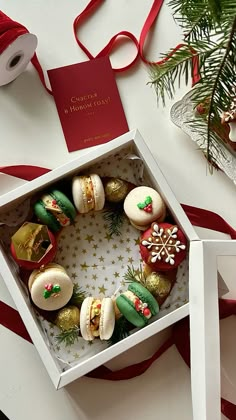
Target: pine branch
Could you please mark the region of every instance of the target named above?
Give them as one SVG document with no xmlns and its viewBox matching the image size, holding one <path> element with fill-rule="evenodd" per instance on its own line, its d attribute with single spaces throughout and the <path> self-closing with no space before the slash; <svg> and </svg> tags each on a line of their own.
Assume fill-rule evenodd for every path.
<svg viewBox="0 0 236 420">
<path fill-rule="evenodd" d="M 146 277 L 142 269 L 141 263 L 139 269 L 135 269 L 133 265 L 129 266 L 127 266 L 127 270 L 125 274 L 124 275 L 124 279 L 126 283 L 138 282 L 145 286 Z"/>
<path fill-rule="evenodd" d="M 123 224 L 124 218 L 124 216 L 123 203 L 119 203 L 113 204 L 110 203 L 108 207 L 105 208 L 104 213 L 104 220 L 108 222 L 109 224 L 109 233 L 111 236 L 114 235 L 118 236 L 122 235 L 120 230 Z"/>
<path fill-rule="evenodd" d="M 196 21 L 192 23 L 192 24 L 185 34 L 184 35 L 184 40 L 188 42 L 192 40 L 192 41 L 196 41 L 198 39 L 201 28 L 204 28 L 204 33 L 206 38 L 209 39 L 210 33 L 210 29 L 208 25 L 206 25 L 206 11 L 207 13 L 206 7 L 200 14 L 196 19 Z"/>
<path fill-rule="evenodd" d="M 189 78 L 193 71 L 192 64 L 193 57 L 198 58 L 200 65 L 200 73 L 207 59 L 215 52 L 219 50 L 219 45 L 212 42 L 204 41 L 197 43 L 192 43 L 190 47 L 186 44 L 176 51 L 172 50 L 168 53 L 164 55 L 164 59 L 168 57 L 170 58 L 161 65 L 152 65 L 150 68 L 150 74 L 151 82 L 147 83 L 153 85 L 157 94 L 157 101 L 160 97 L 164 106 L 165 106 L 165 98 L 167 95 L 170 99 L 174 98 L 176 86 L 176 82 L 178 79 L 178 85 L 180 86 L 183 74 L 185 77 L 185 84 L 187 85 L 189 81 Z"/>
<path fill-rule="evenodd" d="M 207 158 L 210 163 L 214 162 L 216 156 L 223 153 L 221 147 L 220 152 L 217 147 L 217 143 L 223 145 L 230 150 L 224 140 L 224 135 L 221 124 L 221 117 L 222 111 L 228 109 L 232 99 L 233 87 L 235 84 L 235 76 L 234 76 L 236 69 L 235 52 L 236 46 L 236 18 L 235 18 L 229 34 L 226 34 L 222 37 L 224 41 L 225 47 L 220 50 L 216 50 L 211 56 L 211 66 L 209 62 L 208 65 L 204 70 L 204 76 L 199 84 L 196 85 L 193 91 L 192 100 L 195 106 L 200 102 L 205 102 L 208 97 L 209 100 L 206 123 L 204 121 L 200 122 L 200 126 L 195 125 L 195 128 L 199 130 L 201 128 L 203 133 L 206 137 L 207 146 L 206 155 Z M 227 39 L 227 44 L 225 41 L 225 36 Z"/>
<path fill-rule="evenodd" d="M 108 341 L 109 346 L 113 345 L 125 338 L 129 336 L 129 326 L 128 322 L 124 316 L 122 316 L 117 320 L 116 320 L 114 329 L 113 333 L 111 337 Z"/>
<path fill-rule="evenodd" d="M 220 83 L 224 83 L 225 79 L 221 80 L 224 73 L 225 67 L 230 54 L 235 55 L 235 45 L 233 45 L 233 40 L 234 36 L 236 41 L 235 33 L 236 29 L 236 17 L 235 17 L 232 28 L 229 38 L 228 44 L 221 62 L 218 72 L 216 76 L 211 95 L 209 110 L 208 116 L 207 137 L 207 158 L 210 163 L 211 160 L 211 156 L 209 148 L 211 143 L 212 124 L 214 118 L 216 114 L 215 109 L 217 105 L 217 95 L 216 93 Z M 220 100 L 220 108 L 222 105 L 221 98 Z M 231 69 L 236 71 L 236 69 Z M 230 95 L 229 98 L 230 101 Z"/>
<path fill-rule="evenodd" d="M 79 328 L 75 327 L 65 331 L 63 331 L 60 333 L 55 337 L 58 343 L 59 344 L 64 343 L 66 347 L 73 345 L 77 340 L 78 342 L 79 334 Z"/>
<path fill-rule="evenodd" d="M 86 292 L 84 292 L 80 286 L 76 283 L 77 284 L 74 284 L 72 297 L 71 298 L 69 302 L 69 305 L 81 306 L 83 301 L 84 300 L 86 296 Z"/>
<path fill-rule="evenodd" d="M 236 0 L 173 0 L 168 4 L 174 9 L 174 17 L 183 29 L 185 34 L 184 39 L 185 45 L 176 51 L 172 50 L 163 56 L 163 65 L 153 65 L 150 70 L 151 83 L 155 88 L 158 100 L 161 98 L 164 106 L 166 97 L 173 99 L 175 94 L 176 82 L 180 85 L 183 80 L 187 86 L 192 69 L 192 57 L 197 57 L 199 61 L 200 82 L 195 85 L 192 96 L 192 100 L 195 107 L 200 103 L 208 103 L 208 109 L 204 119 L 200 118 L 189 123 L 206 138 L 206 156 L 210 163 L 214 163 L 219 155 L 224 154 L 221 144 L 233 153 L 229 146 L 221 126 L 221 118 L 222 112 L 228 109 L 231 101 L 233 88 L 235 84 L 236 64 Z"/>
</svg>

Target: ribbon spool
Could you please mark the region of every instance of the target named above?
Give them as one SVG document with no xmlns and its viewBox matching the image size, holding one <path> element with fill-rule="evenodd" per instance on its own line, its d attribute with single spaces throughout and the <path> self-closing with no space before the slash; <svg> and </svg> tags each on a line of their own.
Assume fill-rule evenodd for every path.
<svg viewBox="0 0 236 420">
<path fill-rule="evenodd" d="M 38 43 L 37 38 L 34 34 L 32 34 L 22 25 L 12 20 L 2 12 L 0 12 L 0 86 L 6 85 L 16 79 L 25 69 L 34 55 Z"/>
</svg>

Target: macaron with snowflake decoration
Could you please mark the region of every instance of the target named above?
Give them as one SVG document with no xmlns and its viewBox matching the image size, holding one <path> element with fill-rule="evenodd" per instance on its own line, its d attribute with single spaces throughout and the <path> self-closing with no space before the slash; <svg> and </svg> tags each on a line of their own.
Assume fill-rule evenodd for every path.
<svg viewBox="0 0 236 420">
<path fill-rule="evenodd" d="M 133 325 L 137 327 L 143 327 L 148 324 L 149 319 L 153 316 L 159 312 L 159 306 L 156 300 L 148 290 L 144 286 L 137 282 L 131 282 L 128 287 L 129 289 L 116 298 L 116 304 L 119 310 L 128 321 Z"/>
<path fill-rule="evenodd" d="M 140 241 L 140 251 L 143 261 L 151 267 L 153 271 L 167 271 L 176 268 L 185 259 L 187 251 L 187 241 L 185 235 L 178 226 L 167 223 L 159 223 L 154 222 L 149 229 L 146 230 L 142 235 Z"/>
<path fill-rule="evenodd" d="M 126 215 L 129 219 L 131 224 L 136 228 L 140 230 L 145 230 L 155 221 L 159 222 L 163 222 L 166 216 L 166 206 L 164 201 L 159 193 L 154 189 L 150 187 L 144 186 L 133 188 L 126 197 L 124 203 L 124 211 Z"/>
<path fill-rule="evenodd" d="M 54 233 L 69 225 L 73 222 L 76 216 L 77 212 L 74 206 L 67 196 L 59 190 L 54 189 L 50 191 L 45 193 L 41 197 L 34 205 L 34 212 L 38 220 L 49 227 Z"/>
</svg>

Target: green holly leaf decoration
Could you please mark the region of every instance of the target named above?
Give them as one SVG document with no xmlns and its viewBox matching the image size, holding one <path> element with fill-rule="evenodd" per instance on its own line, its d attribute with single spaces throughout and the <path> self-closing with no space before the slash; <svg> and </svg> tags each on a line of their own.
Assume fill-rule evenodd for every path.
<svg viewBox="0 0 236 420">
<path fill-rule="evenodd" d="M 152 203 L 152 198 L 149 196 L 147 196 L 144 202 L 141 202 L 137 204 L 137 207 L 142 210 L 143 209 L 148 205 Z"/>
<path fill-rule="evenodd" d="M 53 286 L 52 293 L 59 293 L 61 291 L 61 287 L 60 286 L 56 284 L 56 285 Z"/>
<path fill-rule="evenodd" d="M 147 196 L 145 200 L 145 205 L 151 204 L 152 202 L 152 200 L 151 196 Z"/>
<path fill-rule="evenodd" d="M 51 295 L 51 291 L 47 290 L 44 290 L 43 295 L 45 299 L 48 299 Z"/>
<path fill-rule="evenodd" d="M 146 205 L 145 202 L 141 202 L 137 204 L 137 207 L 142 210 Z"/>
</svg>

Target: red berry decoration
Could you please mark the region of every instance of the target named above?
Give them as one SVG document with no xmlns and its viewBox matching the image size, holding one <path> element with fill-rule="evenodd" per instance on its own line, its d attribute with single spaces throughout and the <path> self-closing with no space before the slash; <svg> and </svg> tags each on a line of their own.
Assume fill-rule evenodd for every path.
<svg viewBox="0 0 236 420">
<path fill-rule="evenodd" d="M 143 201 L 145 202 L 141 202 L 137 204 L 137 206 L 140 210 L 144 210 L 146 212 L 151 213 L 152 211 L 152 198 L 149 196 L 147 196 L 145 200 Z"/>
<path fill-rule="evenodd" d="M 66 218 L 63 220 L 62 219 L 62 224 L 65 225 L 67 224 L 70 219 Z"/>
<path fill-rule="evenodd" d="M 143 311 L 143 315 L 146 317 L 148 317 L 151 313 L 149 309 L 147 308 L 146 307 Z"/>
<path fill-rule="evenodd" d="M 144 207 L 144 211 L 148 213 L 151 213 L 152 211 L 152 204 L 148 204 L 148 205 Z"/>
<path fill-rule="evenodd" d="M 135 303 L 135 308 L 138 312 L 140 310 L 141 302 L 138 298 L 136 299 L 135 300 L 134 305 Z"/>
</svg>

